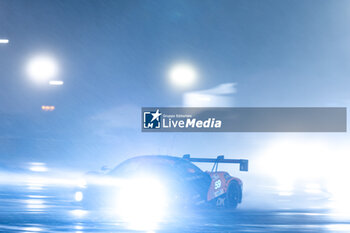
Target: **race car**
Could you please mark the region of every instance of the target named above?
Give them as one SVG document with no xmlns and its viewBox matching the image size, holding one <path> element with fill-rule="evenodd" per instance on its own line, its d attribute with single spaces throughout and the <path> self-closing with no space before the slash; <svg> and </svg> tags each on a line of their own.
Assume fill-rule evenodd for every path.
<svg viewBox="0 0 350 233">
<path fill-rule="evenodd" d="M 147 202 L 151 209 L 163 202 L 167 206 L 196 206 L 208 204 L 230 208 L 236 208 L 238 204 L 242 202 L 242 181 L 238 178 L 230 176 L 228 172 L 218 171 L 218 167 L 219 163 L 235 163 L 240 164 L 240 171 L 248 171 L 248 160 L 242 159 L 226 159 L 221 155 L 214 159 L 202 158 L 192 158 L 189 154 L 182 157 L 178 157 L 163 155 L 152 155 L 150 156 L 140 156 L 129 159 L 123 162 L 108 172 L 96 173 L 97 172 L 89 173 L 86 177 L 87 182 L 82 190 L 78 191 L 79 200 L 86 206 L 119 208 L 123 206 L 128 210 L 131 205 L 140 206 Z M 192 163 L 199 162 L 214 163 L 212 170 L 205 172 Z"/>
<path fill-rule="evenodd" d="M 214 163 L 212 170 L 210 172 L 208 171 L 204 172 L 210 176 L 211 180 L 209 188 L 207 192 L 207 202 L 215 204 L 217 206 L 222 206 L 230 208 L 236 208 L 238 204 L 242 202 L 242 195 L 243 183 L 239 178 L 233 177 L 227 172 L 222 171 L 218 171 L 218 167 L 219 163 L 236 163 L 240 164 L 240 171 L 248 171 L 248 160 L 244 159 L 225 159 L 223 155 L 218 156 L 216 159 L 200 158 L 191 158 L 189 154 L 183 155 L 183 159 L 187 160 L 191 162 L 199 162 Z"/>
</svg>

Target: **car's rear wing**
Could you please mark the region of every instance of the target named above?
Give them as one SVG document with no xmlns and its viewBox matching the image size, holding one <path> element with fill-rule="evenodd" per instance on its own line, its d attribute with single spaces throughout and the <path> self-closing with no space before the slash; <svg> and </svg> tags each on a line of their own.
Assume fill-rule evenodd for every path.
<svg viewBox="0 0 350 233">
<path fill-rule="evenodd" d="M 183 154 L 183 159 L 193 162 L 199 162 L 210 163 L 214 163 L 214 165 L 212 169 L 212 173 L 214 170 L 217 171 L 218 165 L 220 163 L 236 163 L 240 164 L 240 171 L 248 171 L 248 160 L 246 159 L 226 159 L 225 160 L 224 155 L 218 155 L 216 159 L 206 158 L 192 158 L 191 159 L 190 154 L 185 154 L 184 156 Z"/>
</svg>

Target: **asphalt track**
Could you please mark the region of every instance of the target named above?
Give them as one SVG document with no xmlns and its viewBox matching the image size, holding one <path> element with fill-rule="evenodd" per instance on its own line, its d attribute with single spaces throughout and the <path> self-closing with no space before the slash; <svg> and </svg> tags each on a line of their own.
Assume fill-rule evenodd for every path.
<svg viewBox="0 0 350 233">
<path fill-rule="evenodd" d="M 343 201 L 337 207 L 340 211 L 335 211 L 331 207 L 332 197 L 326 192 L 314 192 L 310 195 L 303 192 L 288 194 L 279 192 L 272 186 L 255 184 L 247 188 L 244 196 L 243 203 L 235 210 L 220 209 L 214 208 L 183 209 L 154 222 L 146 221 L 141 218 L 130 221 L 119 217 L 111 210 L 105 211 L 87 210 L 73 199 L 76 191 L 76 186 L 61 185 L 69 182 L 56 179 L 44 180 L 49 175 L 29 179 L 26 174 L 18 176 L 15 183 L 15 172 L 11 175 L 4 173 L 0 188 L 0 232 L 23 232 L 27 233 L 58 232 L 86 233 L 91 232 L 178 232 L 313 232 L 317 233 L 340 232 L 350 232 L 350 212 Z"/>
<path fill-rule="evenodd" d="M 72 232 L 76 233 L 93 232 L 315 232 L 319 233 L 334 232 L 350 232 L 350 220 L 341 215 L 338 215 L 327 209 L 301 210 L 294 210 L 290 209 L 282 210 L 274 210 L 252 209 L 240 208 L 236 210 L 214 209 L 208 209 L 206 208 L 193 211 L 184 211 L 170 218 L 163 220 L 150 228 L 143 228 L 132 226 L 128 223 L 123 221 L 109 212 L 101 211 L 87 211 L 63 198 L 59 199 L 53 193 L 42 195 L 40 190 L 36 190 L 30 194 L 16 190 L 8 190 L 2 186 L 0 198 L 0 232 L 24 232 L 28 233 L 43 232 Z"/>
</svg>

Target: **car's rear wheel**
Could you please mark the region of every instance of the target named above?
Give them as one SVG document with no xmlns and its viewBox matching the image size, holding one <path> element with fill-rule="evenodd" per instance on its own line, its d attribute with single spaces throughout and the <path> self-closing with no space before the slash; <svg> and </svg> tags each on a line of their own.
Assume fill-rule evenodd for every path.
<svg viewBox="0 0 350 233">
<path fill-rule="evenodd" d="M 226 196 L 224 206 L 227 208 L 233 209 L 237 208 L 237 206 L 240 200 L 241 193 L 241 189 L 237 183 L 233 181 L 233 182 L 230 183 L 228 189 L 226 193 Z"/>
</svg>

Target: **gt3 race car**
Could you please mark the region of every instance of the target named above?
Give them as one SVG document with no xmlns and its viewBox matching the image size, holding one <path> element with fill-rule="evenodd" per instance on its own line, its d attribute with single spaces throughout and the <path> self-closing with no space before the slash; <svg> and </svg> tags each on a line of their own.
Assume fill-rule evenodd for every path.
<svg viewBox="0 0 350 233">
<path fill-rule="evenodd" d="M 191 158 L 190 155 L 184 155 L 183 158 L 161 155 L 154 156 L 141 156 L 132 158 L 125 161 L 120 164 L 113 169 L 103 174 L 91 173 L 86 178 L 87 182 L 83 189 L 79 192 L 79 199 L 86 206 L 118 208 L 127 205 L 135 205 L 139 206 L 148 203 L 150 207 L 159 205 L 162 201 L 167 206 L 196 206 L 204 204 L 210 204 L 232 208 L 236 208 L 238 204 L 242 202 L 242 181 L 238 178 L 230 176 L 229 173 L 217 170 L 219 163 L 236 163 L 240 164 L 240 171 L 248 171 L 248 160 L 242 159 L 226 159 L 221 155 L 214 159 L 202 158 Z M 212 170 L 205 172 L 191 162 L 197 162 L 214 163 Z"/>
<path fill-rule="evenodd" d="M 207 202 L 211 202 L 218 206 L 223 206 L 231 208 L 236 208 L 238 204 L 242 202 L 242 191 L 243 185 L 242 181 L 238 178 L 230 176 L 228 172 L 218 171 L 218 163 L 236 163 L 240 164 L 240 171 L 248 171 L 248 160 L 242 159 L 224 159 L 223 155 L 218 156 L 216 159 L 200 158 L 191 158 L 189 154 L 183 156 L 183 159 L 193 162 L 201 162 L 214 163 L 213 167 L 211 172 L 205 172 L 210 175 L 211 181 L 209 188 L 207 192 Z"/>
</svg>

